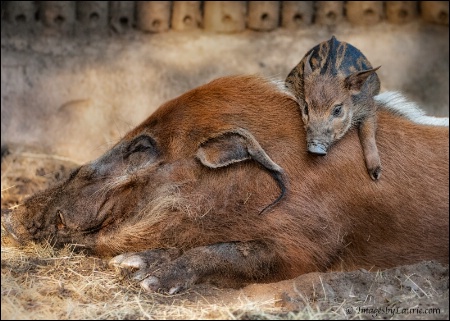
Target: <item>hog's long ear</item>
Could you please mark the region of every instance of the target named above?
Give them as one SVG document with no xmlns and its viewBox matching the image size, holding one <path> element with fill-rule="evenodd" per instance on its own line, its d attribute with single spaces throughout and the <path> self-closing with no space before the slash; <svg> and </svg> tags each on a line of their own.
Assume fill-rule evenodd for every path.
<svg viewBox="0 0 450 321">
<path fill-rule="evenodd" d="M 371 69 L 357 72 L 353 73 L 346 77 L 345 81 L 345 85 L 347 89 L 349 89 L 352 93 L 353 94 L 357 94 L 360 92 L 363 85 L 369 76 L 372 74 L 382 66 L 378 66 L 378 67 Z"/>
<path fill-rule="evenodd" d="M 262 148 L 255 138 L 246 130 L 239 128 L 225 132 L 202 143 L 197 152 L 196 156 L 202 164 L 210 168 L 219 168 L 227 166 L 231 164 L 247 160 L 252 159 L 262 165 L 271 175 L 275 180 L 280 188 L 281 192 L 277 199 L 262 210 L 260 214 L 273 206 L 281 200 L 286 193 L 286 182 L 283 169 L 272 160 Z"/>
</svg>

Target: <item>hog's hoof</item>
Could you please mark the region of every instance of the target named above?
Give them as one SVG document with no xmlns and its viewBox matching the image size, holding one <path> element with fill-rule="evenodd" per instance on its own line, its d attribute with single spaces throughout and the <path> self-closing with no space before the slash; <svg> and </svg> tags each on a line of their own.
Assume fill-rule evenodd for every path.
<svg viewBox="0 0 450 321">
<path fill-rule="evenodd" d="M 162 286 L 160 281 L 158 277 L 153 276 L 149 276 L 140 283 L 141 287 L 147 291 L 150 292 L 164 292 L 170 295 L 176 294 L 180 292 L 183 289 L 181 285 L 179 285 L 173 286 L 168 289 L 165 290 Z"/>
<path fill-rule="evenodd" d="M 146 265 L 142 257 L 141 257 L 135 253 L 125 253 L 127 254 L 122 254 L 115 257 L 109 261 L 109 265 L 113 267 L 117 267 L 131 269 L 140 269 L 145 267 Z"/>
<path fill-rule="evenodd" d="M 149 250 L 141 252 L 132 252 L 118 255 L 109 261 L 109 265 L 115 269 L 121 276 L 130 278 L 134 280 L 140 281 L 146 278 L 150 274 L 161 267 L 162 265 L 166 264 L 179 255 L 178 250 L 165 250 L 160 249 L 156 250 Z"/>
<path fill-rule="evenodd" d="M 141 282 L 140 283 L 141 287 L 147 291 L 150 292 L 156 292 L 158 291 L 160 287 L 160 283 L 158 278 L 154 276 L 149 276 Z"/>
<path fill-rule="evenodd" d="M 155 250 L 149 250 L 141 252 L 132 252 L 119 255 L 113 258 L 109 261 L 109 265 L 113 267 L 123 275 L 127 276 L 132 279 L 140 282 L 141 287 L 147 291 L 152 292 L 157 292 L 172 295 L 180 292 L 188 288 L 196 282 L 198 278 L 194 270 L 181 255 L 181 251 L 174 249 L 159 249 Z"/>
<path fill-rule="evenodd" d="M 122 254 L 115 257 L 109 261 L 109 266 L 115 269 L 116 273 L 123 277 L 123 278 L 128 277 L 137 280 L 141 280 L 146 276 L 145 272 L 147 269 L 148 264 L 147 264 L 142 257 L 135 253 L 125 253 L 127 254 Z"/>
<path fill-rule="evenodd" d="M 140 283 L 142 288 L 150 292 L 155 292 L 172 295 L 183 291 L 191 287 L 198 279 L 192 269 L 186 267 L 184 263 L 181 264 L 176 260 L 164 266 L 149 275 L 143 280 Z"/>
</svg>

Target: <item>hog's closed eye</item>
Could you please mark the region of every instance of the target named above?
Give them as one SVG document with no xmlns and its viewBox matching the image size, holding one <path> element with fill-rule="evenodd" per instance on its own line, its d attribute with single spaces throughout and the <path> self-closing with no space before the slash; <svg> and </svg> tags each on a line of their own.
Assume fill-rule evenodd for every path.
<svg viewBox="0 0 450 321">
<path fill-rule="evenodd" d="M 141 135 L 133 140 L 130 144 L 127 151 L 127 154 L 130 155 L 134 153 L 143 152 L 156 152 L 156 143 L 154 139 L 149 136 L 145 135 Z"/>
</svg>

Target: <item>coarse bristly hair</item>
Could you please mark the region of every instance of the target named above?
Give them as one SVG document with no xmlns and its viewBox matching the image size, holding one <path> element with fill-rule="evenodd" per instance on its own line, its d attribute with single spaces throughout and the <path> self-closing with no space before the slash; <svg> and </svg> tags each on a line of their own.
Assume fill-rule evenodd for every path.
<svg viewBox="0 0 450 321">
<path fill-rule="evenodd" d="M 449 117 L 439 117 L 427 116 L 423 110 L 414 102 L 409 101 L 406 97 L 399 92 L 393 91 L 388 91 L 379 94 L 373 98 L 382 106 L 382 107 L 395 114 L 405 117 L 410 120 L 414 122 L 419 124 L 439 126 L 449 126 Z"/>
</svg>

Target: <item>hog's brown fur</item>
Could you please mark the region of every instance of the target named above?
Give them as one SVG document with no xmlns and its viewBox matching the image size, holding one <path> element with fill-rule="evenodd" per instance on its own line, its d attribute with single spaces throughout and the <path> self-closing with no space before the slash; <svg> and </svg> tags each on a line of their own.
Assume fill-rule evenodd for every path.
<svg viewBox="0 0 450 321">
<path fill-rule="evenodd" d="M 386 167 L 383 179 L 377 185 L 364 178 L 366 174 L 363 162 L 356 161 L 362 157 L 357 131 L 352 130 L 323 158 L 312 157 L 305 149 L 305 136 L 297 103 L 272 83 L 257 76 L 235 76 L 222 78 L 188 92 L 162 106 L 145 121 L 130 132 L 102 157 L 77 169 L 68 180 L 31 198 L 10 216 L 2 217 L 2 222 L 19 241 L 40 240 L 47 237 L 60 244 L 70 242 L 79 244 L 99 255 L 108 256 L 129 252 L 114 259 L 114 263 L 122 267 L 139 268 L 143 287 L 150 290 L 162 289 L 172 293 L 199 281 L 228 279 L 238 284 L 250 281 L 262 282 L 285 279 L 309 272 L 364 267 L 387 267 L 432 259 L 448 263 L 448 148 L 448 127 L 419 125 L 383 109 L 379 111 L 378 145 Z M 230 162 L 214 169 L 199 157 L 199 149 L 222 146 L 224 154 L 207 154 L 213 163 Z M 258 145 L 269 157 L 261 162 L 255 161 L 257 152 Z M 176 255 L 161 256 L 154 249 L 176 249 Z M 287 192 L 275 203 L 281 192 L 277 179 L 282 180 Z M 222 144 L 230 137 L 236 146 Z M 161 264 L 155 271 L 153 262 Z M 272 202 L 272 207 L 261 213 Z"/>
</svg>

